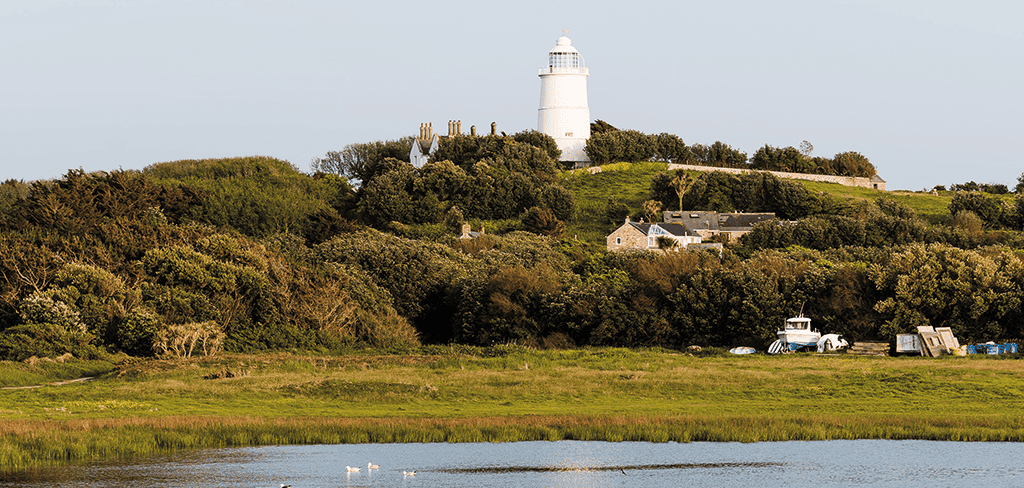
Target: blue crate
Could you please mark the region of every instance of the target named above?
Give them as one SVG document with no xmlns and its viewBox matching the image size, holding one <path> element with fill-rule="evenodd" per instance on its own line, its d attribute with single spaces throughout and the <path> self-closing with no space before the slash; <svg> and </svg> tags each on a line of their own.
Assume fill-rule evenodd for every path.
<svg viewBox="0 0 1024 488">
<path fill-rule="evenodd" d="M 977 349 L 975 345 L 966 345 L 966 353 L 969 354 L 976 354 L 978 353 Z"/>
<path fill-rule="evenodd" d="M 1018 351 L 1017 344 L 1015 343 L 1008 343 L 1006 344 L 1007 348 L 1007 352 L 1010 353 L 1017 353 Z"/>
<path fill-rule="evenodd" d="M 994 355 L 999 354 L 999 345 L 995 344 L 981 344 L 977 345 L 984 350 L 985 354 Z"/>
</svg>

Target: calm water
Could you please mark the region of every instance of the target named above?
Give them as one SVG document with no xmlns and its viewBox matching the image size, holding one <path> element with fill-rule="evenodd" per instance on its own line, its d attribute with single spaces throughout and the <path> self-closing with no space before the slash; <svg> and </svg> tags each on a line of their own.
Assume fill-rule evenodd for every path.
<svg viewBox="0 0 1024 488">
<path fill-rule="evenodd" d="M 837 486 L 986 486 L 991 487 L 1024 486 L 1024 444 L 860 440 L 740 444 L 736 443 L 619 443 L 571 441 L 488 444 L 402 444 L 283 446 L 237 449 L 207 450 L 160 457 L 41 470 L 0 481 L 0 487 L 90 487 L 139 486 L 147 488 L 178 487 L 278 487 L 282 483 L 298 488 L 317 487 L 608 487 L 625 486 L 664 487 Z M 362 467 L 358 473 L 347 473 L 346 465 Z M 381 465 L 379 470 L 367 471 L 367 462 Z M 403 476 L 403 471 L 418 471 L 414 477 Z"/>
</svg>

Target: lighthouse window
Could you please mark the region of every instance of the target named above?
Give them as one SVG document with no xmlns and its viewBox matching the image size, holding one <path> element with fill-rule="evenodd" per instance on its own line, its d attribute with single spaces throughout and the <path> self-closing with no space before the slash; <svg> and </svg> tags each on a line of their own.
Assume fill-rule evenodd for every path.
<svg viewBox="0 0 1024 488">
<path fill-rule="evenodd" d="M 573 133 L 571 132 L 566 132 L 565 135 L 567 137 L 572 137 Z"/>
</svg>

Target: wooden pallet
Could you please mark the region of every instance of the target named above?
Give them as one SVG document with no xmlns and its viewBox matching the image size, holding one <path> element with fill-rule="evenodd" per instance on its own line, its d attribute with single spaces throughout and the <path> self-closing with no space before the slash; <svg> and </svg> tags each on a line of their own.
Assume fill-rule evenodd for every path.
<svg viewBox="0 0 1024 488">
<path fill-rule="evenodd" d="M 847 354 L 866 356 L 888 356 L 890 349 L 890 343 L 864 342 L 854 342 L 852 347 L 847 350 Z"/>
</svg>

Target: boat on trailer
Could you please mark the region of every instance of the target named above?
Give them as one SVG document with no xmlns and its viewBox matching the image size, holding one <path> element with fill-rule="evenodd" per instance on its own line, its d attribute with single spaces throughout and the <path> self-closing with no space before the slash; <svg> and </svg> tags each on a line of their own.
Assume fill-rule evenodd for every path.
<svg viewBox="0 0 1024 488">
<path fill-rule="evenodd" d="M 836 334 L 827 334 L 823 336 L 818 330 L 812 328 L 810 318 L 805 317 L 801 314 L 786 320 L 782 329 L 777 332 L 778 339 L 769 346 L 768 350 L 770 354 L 790 353 L 807 348 L 813 348 L 818 352 L 825 352 L 838 350 L 848 346 L 847 341 Z"/>
</svg>

